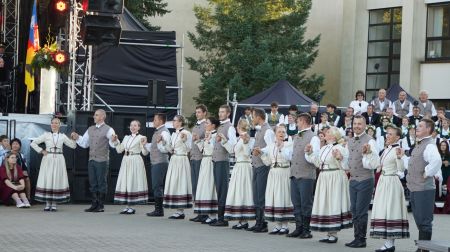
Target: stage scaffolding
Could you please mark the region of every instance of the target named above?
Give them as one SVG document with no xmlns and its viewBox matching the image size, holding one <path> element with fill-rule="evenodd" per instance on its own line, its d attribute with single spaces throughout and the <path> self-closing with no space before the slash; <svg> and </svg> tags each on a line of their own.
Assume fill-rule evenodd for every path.
<svg viewBox="0 0 450 252">
<path fill-rule="evenodd" d="M 1 41 L 5 46 L 5 50 L 8 56 L 10 56 L 13 61 L 14 68 L 18 65 L 19 61 L 18 59 L 19 41 L 20 12 L 20 0 L 0 0 L 1 8 L 0 6 L 2 20 L 0 20 L 1 26 Z M 16 110 L 15 109 L 17 88 L 16 90 L 16 71 L 14 70 L 11 72 L 12 102 L 12 111 Z"/>
</svg>

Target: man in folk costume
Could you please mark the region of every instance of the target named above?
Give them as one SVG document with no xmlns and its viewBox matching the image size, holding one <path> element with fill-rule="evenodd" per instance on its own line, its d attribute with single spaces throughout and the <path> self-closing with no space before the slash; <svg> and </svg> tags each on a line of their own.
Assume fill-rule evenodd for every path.
<svg viewBox="0 0 450 252">
<path fill-rule="evenodd" d="M 195 199 L 197 185 L 199 177 L 201 163 L 203 155 L 199 148 L 196 144 L 192 144 L 192 147 L 190 153 L 190 158 L 192 185 L 192 192 Z M 192 134 L 193 142 L 204 139 L 206 130 L 205 129 L 207 111 L 207 107 L 205 105 L 201 104 L 196 107 L 195 113 L 197 120 L 196 124 L 192 130 Z M 194 218 L 191 218 L 190 221 L 203 221 L 206 217 L 202 215 L 199 215 Z"/>
<path fill-rule="evenodd" d="M 284 115 L 278 112 L 278 103 L 276 102 L 272 102 L 271 105 L 271 113 L 270 113 L 266 116 L 266 120 L 272 128 L 273 130 L 278 124 L 283 123 L 284 123 L 285 119 L 284 120 Z"/>
<path fill-rule="evenodd" d="M 413 109 L 413 113 L 409 118 L 409 124 L 411 124 L 417 127 L 419 123 L 423 118 L 422 114 L 421 116 L 420 113 L 420 108 L 418 106 L 414 106 Z"/>
<path fill-rule="evenodd" d="M 378 92 L 378 97 L 374 99 L 371 103 L 374 107 L 375 112 L 378 113 L 384 112 L 387 108 L 391 107 L 391 102 L 390 100 L 386 98 L 386 90 L 384 89 L 380 89 Z"/>
<path fill-rule="evenodd" d="M 270 170 L 270 166 L 265 165 L 262 160 L 260 155 L 256 155 L 255 149 L 262 149 L 269 144 L 274 142 L 275 136 L 274 132 L 270 126 L 266 121 L 266 115 L 262 109 L 255 109 L 253 113 L 253 122 L 257 131 L 255 135 L 254 151 L 252 156 L 253 176 L 252 180 L 253 192 L 253 198 L 255 206 L 256 216 L 256 224 L 246 230 L 260 233 L 261 232 L 268 232 L 267 224 L 264 220 L 265 194 L 267 182 L 268 175 Z"/>
<path fill-rule="evenodd" d="M 401 91 L 399 94 L 399 99 L 393 102 L 392 106 L 394 115 L 400 118 L 403 118 L 404 116 L 408 116 L 408 117 L 412 115 L 412 110 L 413 106 L 411 102 L 406 99 L 407 97 L 407 95 L 405 91 Z"/>
<path fill-rule="evenodd" d="M 366 247 L 366 237 L 368 221 L 368 212 L 374 188 L 374 172 L 373 170 L 377 168 L 368 164 L 364 167 L 363 162 L 363 157 L 377 161 L 373 163 L 379 163 L 379 159 L 378 152 L 375 141 L 368 135 L 365 132 L 366 125 L 364 116 L 354 116 L 353 125 L 354 137 L 348 141 L 349 157 L 348 163 L 350 171 L 350 183 L 349 187 L 350 193 L 351 209 L 354 228 L 354 241 L 345 244 L 346 246 L 354 248 L 362 248 Z"/>
<path fill-rule="evenodd" d="M 437 116 L 437 112 L 433 103 L 429 100 L 428 99 L 428 94 L 426 91 L 422 90 L 419 94 L 419 101 L 418 106 L 420 110 L 420 113 L 422 116 L 429 115 L 432 117 L 433 117 Z"/>
<path fill-rule="evenodd" d="M 293 138 L 293 153 L 295 153 L 292 158 L 291 163 L 290 177 L 291 181 L 291 199 L 294 206 L 294 212 L 296 225 L 296 229 L 292 233 L 287 235 L 289 237 L 299 237 L 303 239 L 312 238 L 310 227 L 311 213 L 313 204 L 316 175 L 316 166 L 306 161 L 304 152 L 306 145 L 310 144 L 314 152 L 318 153 L 320 150 L 320 139 L 311 131 L 311 116 L 306 113 L 301 113 L 297 119 L 297 125 L 300 132 Z"/>
<path fill-rule="evenodd" d="M 90 207 L 84 211 L 89 212 L 104 212 L 104 202 L 107 191 L 107 175 L 109 164 L 109 146 L 115 148 L 112 138 L 115 134 L 114 130 L 110 126 L 105 123 L 106 113 L 104 110 L 100 109 L 95 111 L 95 113 L 93 117 L 95 125 L 89 127 L 81 138 L 77 133 L 73 132 L 71 135 L 72 139 L 76 141 L 79 146 L 83 148 L 89 148 L 88 176 L 89 178 L 90 190 L 92 198 L 92 203 Z"/>
<path fill-rule="evenodd" d="M 224 216 L 228 187 L 230 166 L 229 165 L 229 153 L 224 146 L 227 142 L 232 146 L 237 143 L 236 132 L 235 128 L 232 125 L 229 118 L 231 112 L 231 108 L 227 105 L 222 105 L 219 109 L 219 115 L 220 125 L 217 130 L 216 143 L 214 146 L 213 154 L 212 155 L 214 170 L 214 178 L 217 192 L 218 204 L 218 218 L 217 222 L 210 223 L 210 226 L 228 226 L 228 222 L 224 220 Z"/>
<path fill-rule="evenodd" d="M 168 158 L 168 150 L 159 147 L 157 142 L 163 141 L 167 143 L 170 142 L 171 137 L 169 131 L 165 126 L 166 120 L 166 115 L 161 113 L 154 114 L 153 124 L 155 131 L 152 136 L 151 143 L 147 143 L 144 145 L 146 150 L 150 153 L 152 189 L 153 191 L 155 203 L 155 209 L 153 212 L 147 213 L 147 216 L 154 217 L 160 217 L 164 216 L 163 203 L 164 188 L 165 178 L 168 168 L 169 161 Z"/>
<path fill-rule="evenodd" d="M 432 234 L 432 226 L 435 196 L 435 191 L 436 189 L 434 179 L 435 174 L 439 171 L 442 165 L 442 161 L 436 145 L 431 136 L 431 135 L 434 130 L 434 121 L 427 119 L 422 119 L 416 130 L 417 144 L 412 152 L 408 162 L 407 186 L 410 191 L 410 203 L 413 214 L 413 216 L 419 231 L 419 240 L 431 240 Z M 416 250 L 419 251 L 426 251 L 424 250 Z"/>
<path fill-rule="evenodd" d="M 329 121 L 332 126 L 336 126 L 338 125 L 340 121 L 340 117 L 339 115 L 335 113 L 335 111 L 337 107 L 333 104 L 328 104 L 326 108 L 327 112 L 329 116 Z"/>
</svg>

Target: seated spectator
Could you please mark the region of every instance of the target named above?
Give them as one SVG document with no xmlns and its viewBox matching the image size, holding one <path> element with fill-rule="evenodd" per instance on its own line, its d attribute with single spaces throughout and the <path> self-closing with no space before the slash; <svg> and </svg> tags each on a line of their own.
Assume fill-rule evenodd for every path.
<svg viewBox="0 0 450 252">
<path fill-rule="evenodd" d="M 430 114 L 432 118 L 433 117 L 437 116 L 437 112 L 433 103 L 429 100 L 428 99 L 428 94 L 426 91 L 422 90 L 419 94 L 419 102 L 418 106 L 420 110 L 420 114 L 424 116 L 428 114 Z"/>
<path fill-rule="evenodd" d="M 335 113 L 336 109 L 336 106 L 333 104 L 328 104 L 326 108 L 329 117 L 328 118 L 328 122 L 329 122 L 331 126 L 337 126 L 340 120 L 340 116 L 339 115 Z"/>
<path fill-rule="evenodd" d="M 443 139 L 447 139 L 447 141 L 450 137 L 449 121 L 446 117 L 442 122 L 442 128 L 440 130 L 440 138 Z"/>
<path fill-rule="evenodd" d="M 412 115 L 412 110 L 413 104 L 405 98 L 407 98 L 407 95 L 405 91 L 401 91 L 399 94 L 399 96 L 398 100 L 397 100 L 392 103 L 393 112 L 395 116 L 402 118 L 405 116 L 409 117 L 410 116 Z"/>
<path fill-rule="evenodd" d="M 308 112 L 311 116 L 312 120 L 311 124 L 314 125 L 319 123 L 320 119 L 320 114 L 318 113 L 319 109 L 318 105 L 316 103 L 312 103 L 310 107 L 310 111 Z"/>
<path fill-rule="evenodd" d="M 297 115 L 294 111 L 294 113 L 291 112 L 286 116 L 288 120 L 286 126 L 287 124 L 287 132 L 286 130 L 289 140 L 289 141 L 293 140 L 293 136 L 295 136 L 298 132 L 298 128 L 296 122 Z"/>
<path fill-rule="evenodd" d="M 346 118 L 350 118 L 352 121 L 353 123 L 353 119 L 354 109 L 351 107 L 347 107 L 345 114 L 345 115 L 340 117 L 340 120 L 337 126 L 338 128 L 342 128 L 345 124 L 345 122 Z"/>
<path fill-rule="evenodd" d="M 313 131 L 317 133 L 323 130 L 323 128 L 330 128 L 332 126 L 329 122 L 329 117 L 328 113 L 322 113 L 321 116 L 321 122 L 319 124 L 315 125 L 315 130 Z"/>
<path fill-rule="evenodd" d="M 25 157 L 23 153 L 21 153 L 21 147 L 22 145 L 20 139 L 16 138 L 15 138 L 10 141 L 11 151 L 13 153 L 17 155 L 17 165 L 21 167 L 24 175 L 25 177 L 25 191 L 28 199 L 31 199 L 30 195 L 31 193 L 31 186 L 28 171 L 28 166 L 27 166 Z"/>
<path fill-rule="evenodd" d="M 389 117 L 385 116 L 383 116 L 381 120 L 382 124 L 381 126 L 376 129 L 376 137 L 377 149 L 379 150 L 383 150 L 385 146 L 386 129 L 386 128 L 391 122 Z"/>
<path fill-rule="evenodd" d="M 351 102 L 349 106 L 350 107 L 352 107 L 354 111 L 354 115 L 361 115 L 366 112 L 367 112 L 367 108 L 369 104 L 364 100 L 365 96 L 363 91 L 362 90 L 358 90 L 356 93 L 355 97 L 356 99 Z"/>
<path fill-rule="evenodd" d="M 440 130 L 442 129 L 444 120 L 446 120 L 445 112 L 445 108 L 443 107 L 438 107 L 437 110 L 437 116 L 433 117 L 432 118 L 433 121 L 435 121 L 435 127 L 440 129 Z"/>
<path fill-rule="evenodd" d="M 2 165 L 4 156 L 5 156 L 7 152 L 9 152 L 11 148 L 10 145 L 8 137 L 5 135 L 1 135 L 0 138 L 0 166 Z"/>
<path fill-rule="evenodd" d="M 366 125 L 373 125 L 376 127 L 378 127 L 380 123 L 380 118 L 381 116 L 377 113 L 374 112 L 374 106 L 370 104 L 370 105 L 367 106 L 367 112 L 362 113 L 362 115 L 366 120 Z"/>
<path fill-rule="evenodd" d="M 439 138 L 440 133 L 439 129 L 435 128 L 434 131 L 433 131 L 431 136 L 434 141 L 438 147 L 441 141 L 440 136 Z"/>
<path fill-rule="evenodd" d="M 25 191 L 25 177 L 20 166 L 17 163 L 17 155 L 11 152 L 7 154 L 6 153 L 5 164 L 0 167 L 0 198 L 5 205 L 9 205 L 11 198 L 15 201 L 17 208 L 29 208 L 30 204 L 26 196 Z"/>
<path fill-rule="evenodd" d="M 401 140 L 401 146 L 404 151 L 406 156 L 410 156 L 411 153 L 415 146 L 416 142 L 416 138 L 415 134 L 416 130 L 414 125 L 409 125 L 408 132 L 406 136 Z"/>
<path fill-rule="evenodd" d="M 448 179 L 450 176 L 450 165 L 449 167 L 450 160 L 449 143 L 446 141 L 442 141 L 439 145 L 439 152 L 441 156 L 442 162 L 441 170 L 442 172 L 443 179 L 443 183 L 446 184 Z"/>
<path fill-rule="evenodd" d="M 413 109 L 413 116 L 412 114 L 409 118 L 410 121 L 409 124 L 413 124 L 416 128 L 417 127 L 421 119 L 422 121 L 423 117 L 424 116 L 420 115 L 420 108 L 418 106 L 414 106 Z"/>
<path fill-rule="evenodd" d="M 404 138 L 408 133 L 409 127 L 409 118 L 407 116 L 403 116 L 405 117 L 402 117 L 402 121 L 401 128 L 400 128 L 402 132 L 402 137 L 400 138 Z"/>
<path fill-rule="evenodd" d="M 386 109 L 385 116 L 387 116 L 389 119 L 391 124 L 393 124 L 397 127 L 400 127 L 401 125 L 401 118 L 398 117 L 394 115 L 393 110 L 393 109 L 389 107 L 389 108 Z"/>
<path fill-rule="evenodd" d="M 266 120 L 272 128 L 273 129 L 279 124 L 284 123 L 284 115 L 278 112 L 278 103 L 276 102 L 272 102 L 271 105 L 271 113 L 267 114 L 266 116 Z"/>
<path fill-rule="evenodd" d="M 391 103 L 392 103 L 390 100 L 386 98 L 386 90 L 384 89 L 380 89 L 378 92 L 378 97 L 374 99 L 371 103 L 373 106 L 374 104 L 374 111 L 377 113 L 381 113 L 386 111 L 387 109 L 387 108 L 391 107 Z"/>
<path fill-rule="evenodd" d="M 366 128 L 366 133 L 374 139 L 376 140 L 376 127 L 373 125 L 367 125 Z"/>
</svg>

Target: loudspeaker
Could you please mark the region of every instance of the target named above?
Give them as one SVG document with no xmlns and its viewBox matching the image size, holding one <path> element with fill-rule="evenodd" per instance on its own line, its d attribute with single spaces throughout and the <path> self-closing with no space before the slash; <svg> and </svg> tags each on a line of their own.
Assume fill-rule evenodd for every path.
<svg viewBox="0 0 450 252">
<path fill-rule="evenodd" d="M 120 40 L 121 32 L 121 27 L 119 19 L 117 17 L 109 16 L 103 16 L 87 15 L 82 19 L 81 30 L 81 37 L 85 45 L 118 45 Z"/>
<path fill-rule="evenodd" d="M 88 2 L 87 11 L 94 12 L 106 13 L 117 14 L 121 14 L 123 13 L 124 1 L 122 0 L 84 0 Z"/>
<path fill-rule="evenodd" d="M 167 82 L 164 80 L 149 80 L 148 83 L 148 105 L 151 106 L 165 105 L 166 89 Z"/>
</svg>

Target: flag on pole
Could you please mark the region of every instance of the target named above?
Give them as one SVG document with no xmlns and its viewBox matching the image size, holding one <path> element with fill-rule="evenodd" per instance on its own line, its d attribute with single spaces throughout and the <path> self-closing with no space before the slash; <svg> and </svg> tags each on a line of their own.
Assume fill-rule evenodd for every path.
<svg viewBox="0 0 450 252">
<path fill-rule="evenodd" d="M 27 87 L 27 96 L 28 98 L 28 93 L 34 91 L 35 87 L 33 71 L 31 67 L 31 63 L 36 51 L 39 49 L 39 34 L 37 18 L 37 0 L 34 0 L 30 25 L 29 36 L 28 41 L 26 58 L 25 77 L 25 84 Z"/>
</svg>

